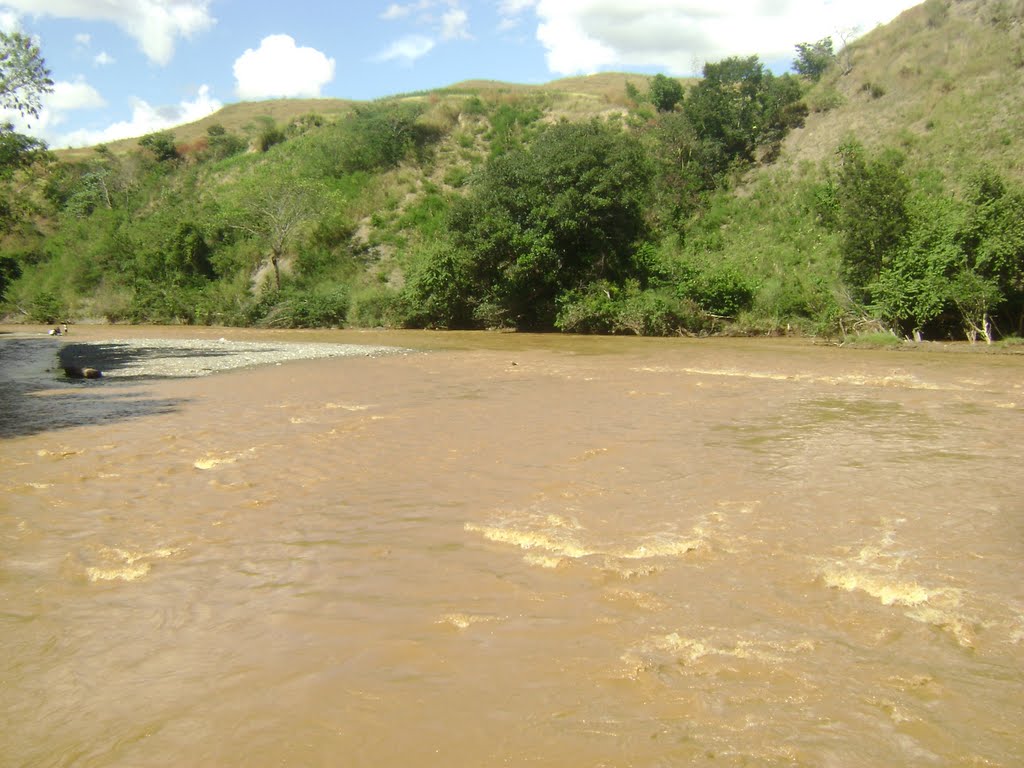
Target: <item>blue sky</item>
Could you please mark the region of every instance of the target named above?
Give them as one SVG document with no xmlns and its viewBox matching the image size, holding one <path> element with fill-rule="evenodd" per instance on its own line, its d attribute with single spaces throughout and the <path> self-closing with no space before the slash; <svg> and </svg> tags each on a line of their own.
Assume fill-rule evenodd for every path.
<svg viewBox="0 0 1024 768">
<path fill-rule="evenodd" d="M 365 100 L 480 78 L 538 84 L 565 76 L 603 71 L 656 72 L 678 75 L 698 74 L 704 63 L 733 55 L 758 55 L 777 71 L 785 71 L 798 43 L 830 36 L 836 41 L 887 22 L 919 0 L 409 0 L 405 1 L 227 0 L 0 0 L 0 30 L 25 32 L 37 40 L 56 84 L 39 118 L 27 122 L 7 114 L 18 130 L 46 140 L 51 147 L 82 146 L 142 135 L 196 120 L 230 103 L 284 97 L 332 97 Z"/>
</svg>

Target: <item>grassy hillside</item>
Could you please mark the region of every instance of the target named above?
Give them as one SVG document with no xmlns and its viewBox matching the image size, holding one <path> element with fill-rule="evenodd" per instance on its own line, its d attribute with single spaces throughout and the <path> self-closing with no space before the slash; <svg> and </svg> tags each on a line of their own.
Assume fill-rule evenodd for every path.
<svg viewBox="0 0 1024 768">
<path fill-rule="evenodd" d="M 533 86 L 476 80 L 369 103 L 337 100 L 289 100 L 236 104 L 167 135 L 57 153 L 57 160 L 21 180 L 35 214 L 7 231 L 0 253 L 0 283 L 13 316 L 271 325 L 503 326 L 622 333 L 845 333 L 853 329 L 889 329 L 905 335 L 1007 335 L 1024 331 L 1024 233 L 1012 222 L 1023 221 L 1024 0 L 930 0 L 842 48 L 818 83 L 773 76 L 755 59 L 710 64 L 704 80 L 683 81 L 676 108 L 658 112 L 648 92 L 660 83 L 650 76 L 611 72 Z"/>
<path fill-rule="evenodd" d="M 998 167 L 1014 180 L 1024 180 L 1024 121 L 1020 118 L 1024 104 L 1024 2 L 1020 0 L 929 0 L 904 12 L 890 24 L 874 30 L 851 43 L 847 54 L 806 97 L 813 111 L 804 128 L 793 132 L 786 142 L 782 160 L 792 165 L 807 162 L 817 163 L 829 156 L 846 136 L 855 135 L 868 146 L 899 146 L 918 164 L 935 166 L 955 179 L 961 179 L 982 162 Z"/>
</svg>

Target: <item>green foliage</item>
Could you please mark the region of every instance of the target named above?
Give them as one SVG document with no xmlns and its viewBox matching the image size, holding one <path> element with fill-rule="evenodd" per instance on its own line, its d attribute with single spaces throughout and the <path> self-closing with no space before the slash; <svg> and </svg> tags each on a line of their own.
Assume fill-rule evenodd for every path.
<svg viewBox="0 0 1024 768">
<path fill-rule="evenodd" d="M 517 102 L 500 104 L 490 116 L 491 129 L 487 137 L 490 142 L 491 155 L 498 155 L 522 146 L 527 133 L 527 129 L 538 121 L 544 115 L 538 104 L 524 104 Z"/>
<path fill-rule="evenodd" d="M 927 18 L 927 26 L 934 28 L 941 27 L 947 21 L 949 13 L 949 0 L 926 0 L 923 5 Z"/>
<path fill-rule="evenodd" d="M 158 163 L 172 163 L 181 159 L 176 145 L 174 133 L 167 131 L 145 135 L 138 142 L 139 146 L 149 151 Z"/>
<path fill-rule="evenodd" d="M 222 160 L 245 151 L 247 143 L 242 137 L 229 133 L 224 127 L 218 124 L 207 127 L 207 148 L 203 158 L 212 161 Z"/>
<path fill-rule="evenodd" d="M 386 101 L 361 105 L 343 119 L 316 131 L 311 131 L 295 140 L 297 151 L 302 153 L 300 161 L 311 175 L 340 178 L 348 174 L 378 172 L 392 168 L 411 155 L 422 161 L 431 146 L 442 137 L 438 126 L 418 121 L 423 113 L 423 106 L 419 103 Z"/>
<path fill-rule="evenodd" d="M 52 91 L 54 85 L 39 48 L 28 35 L 18 32 L 0 32 L 0 107 L 16 111 L 23 116 L 30 115 L 37 118 L 42 107 L 41 96 Z"/>
<path fill-rule="evenodd" d="M 683 87 L 677 79 L 668 77 L 662 74 L 656 74 L 650 83 L 649 90 L 649 97 L 651 102 L 659 112 L 671 112 L 682 101 L 684 94 Z"/>
<path fill-rule="evenodd" d="M 0 300 L 2 300 L 5 294 L 7 286 L 21 275 L 21 266 L 20 261 L 14 254 L 6 254 L 0 253 Z"/>
<path fill-rule="evenodd" d="M 20 224 L 28 220 L 33 212 L 32 200 L 24 194 L 24 183 L 23 178 L 37 168 L 44 166 L 48 163 L 49 156 L 42 142 L 15 132 L 11 128 L 10 124 L 0 124 L 0 238 L 15 230 Z M 0 296 L 2 296 L 2 283 L 0 283 Z"/>
<path fill-rule="evenodd" d="M 272 147 L 285 141 L 287 137 L 285 131 L 274 123 L 272 120 L 266 120 L 261 126 L 255 138 L 255 147 L 260 152 L 266 152 Z"/>
<path fill-rule="evenodd" d="M 969 186 L 967 201 L 959 201 L 939 193 L 922 192 L 909 199 L 906 231 L 869 291 L 886 321 L 906 335 L 927 329 L 932 333 L 949 333 L 953 323 L 958 321 L 972 341 L 979 333 L 989 339 L 994 331 L 990 323 L 997 309 L 1004 308 L 1011 321 L 1020 322 L 1024 307 L 1024 193 L 1009 189 L 1004 180 L 987 168 L 976 175 Z"/>
<path fill-rule="evenodd" d="M 759 149 L 765 149 L 771 154 L 777 151 L 779 142 L 791 128 L 801 125 L 808 110 L 801 100 L 801 89 L 798 81 L 790 75 L 775 76 L 763 66 L 756 56 L 746 58 L 735 57 L 704 65 L 704 77 L 690 92 L 684 103 L 684 110 L 693 130 L 693 141 L 687 152 L 693 163 L 704 169 L 703 174 L 717 183 L 733 168 L 754 162 Z"/>
<path fill-rule="evenodd" d="M 845 100 L 841 93 L 833 87 L 828 87 L 821 86 L 811 91 L 806 98 L 806 102 L 810 111 L 816 113 L 824 113 L 836 109 L 844 104 Z"/>
<path fill-rule="evenodd" d="M 707 314 L 722 318 L 734 318 L 742 311 L 750 307 L 754 296 L 754 288 L 748 277 L 740 273 L 736 268 L 726 264 L 713 264 L 700 268 L 695 268 L 680 281 L 678 289 L 681 295 L 692 300 Z"/>
<path fill-rule="evenodd" d="M 891 262 L 881 269 L 877 280 L 871 287 L 871 293 L 885 320 L 905 335 L 920 332 L 947 309 L 952 293 L 949 277 L 962 263 L 962 251 L 957 241 L 963 215 L 961 206 L 949 197 L 925 197 L 914 200 L 908 221 L 908 230 L 899 247 L 892 255 Z"/>
<path fill-rule="evenodd" d="M 875 82 L 864 82 L 861 87 L 861 91 L 869 93 L 873 99 L 878 99 L 885 95 L 886 91 L 884 86 Z"/>
<path fill-rule="evenodd" d="M 909 182 L 903 171 L 904 156 L 892 149 L 870 158 L 862 145 L 855 141 L 848 141 L 839 148 L 839 167 L 835 190 L 837 206 L 836 226 L 842 236 L 841 250 L 842 274 L 849 287 L 863 298 L 870 297 L 869 287 L 900 244 L 908 225 L 907 199 L 909 194 Z"/>
<path fill-rule="evenodd" d="M 326 284 L 307 291 L 290 288 L 281 291 L 264 290 L 249 310 L 249 322 L 266 327 L 292 328 L 343 327 L 350 307 L 348 291 L 344 286 Z"/>
<path fill-rule="evenodd" d="M 413 327 L 443 328 L 450 329 L 473 327 L 472 264 L 470 256 L 447 243 L 441 242 L 429 246 L 417 257 L 417 261 L 408 277 L 402 293 L 402 303 L 406 307 L 404 324 Z"/>
<path fill-rule="evenodd" d="M 355 326 L 367 328 L 372 327 L 398 327 L 403 325 L 404 310 L 402 305 L 401 296 L 393 290 L 383 285 L 376 285 L 362 288 L 352 292 L 348 315 L 348 323 Z"/>
<path fill-rule="evenodd" d="M 622 287 L 603 281 L 594 283 L 582 289 L 565 293 L 559 300 L 559 310 L 554 324 L 557 328 L 565 332 L 585 334 L 624 333 L 643 336 L 664 336 L 704 330 L 707 325 L 706 320 L 695 304 L 667 289 L 642 289 L 638 281 L 629 279 Z"/>
<path fill-rule="evenodd" d="M 615 128 L 596 122 L 581 124 L 562 123 L 543 130 L 528 150 L 517 150 L 492 158 L 474 185 L 469 196 L 455 205 L 450 222 L 454 245 L 473 255 L 473 282 L 477 301 L 499 307 L 512 324 L 526 328 L 551 328 L 555 318 L 557 299 L 562 293 L 601 279 L 619 283 L 633 273 L 632 253 L 645 231 L 644 211 L 649 195 L 652 168 L 639 143 Z"/>
<path fill-rule="evenodd" d="M 60 321 L 64 318 L 65 314 L 64 304 L 54 291 L 46 290 L 41 290 L 32 299 L 28 309 L 28 317 L 32 322 L 50 324 Z"/>
<path fill-rule="evenodd" d="M 793 68 L 798 74 L 812 82 L 818 82 L 826 71 L 836 60 L 833 44 L 831 37 L 826 37 L 814 43 L 800 43 L 796 46 L 797 56 L 793 63 Z"/>
</svg>

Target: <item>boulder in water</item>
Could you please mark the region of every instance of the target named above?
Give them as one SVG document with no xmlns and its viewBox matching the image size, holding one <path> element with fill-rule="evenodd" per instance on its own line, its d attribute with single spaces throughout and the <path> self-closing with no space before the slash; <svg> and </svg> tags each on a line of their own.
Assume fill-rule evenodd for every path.
<svg viewBox="0 0 1024 768">
<path fill-rule="evenodd" d="M 64 366 L 63 370 L 68 378 L 83 379 L 97 379 L 102 377 L 102 372 L 95 368 L 90 367 Z"/>
</svg>

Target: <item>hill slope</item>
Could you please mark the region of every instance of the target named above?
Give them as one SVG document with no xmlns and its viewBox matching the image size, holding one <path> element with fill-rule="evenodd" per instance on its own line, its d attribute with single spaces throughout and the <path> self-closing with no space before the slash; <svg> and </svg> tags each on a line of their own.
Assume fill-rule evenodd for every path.
<svg viewBox="0 0 1024 768">
<path fill-rule="evenodd" d="M 800 111 L 771 112 L 796 84 L 738 60 L 729 72 L 761 73 L 747 82 L 684 82 L 688 94 L 674 112 L 658 113 L 644 96 L 653 78 L 613 72 L 531 86 L 478 80 L 365 104 L 334 99 L 233 104 L 197 123 L 175 129 L 173 144 L 126 140 L 105 149 L 58 153 L 63 162 L 36 180 L 44 218 L 6 241 L 7 259 L 25 272 L 7 291 L 9 307 L 31 316 L 70 315 L 134 320 L 220 323 L 487 326 L 519 323 L 500 305 L 518 290 L 521 311 L 542 327 L 591 332 L 826 332 L 862 326 L 953 335 L 963 321 L 985 329 L 997 306 L 1003 333 L 1024 324 L 1024 233 L 1003 224 L 1024 219 L 1022 140 L 1024 96 L 1023 0 L 930 0 L 849 44 L 818 83 L 806 86 L 807 119 L 786 135 Z M 725 129 L 744 140 L 725 157 L 723 135 L 704 134 L 700 103 L 726 109 L 754 82 L 762 118 Z M 992 169 L 984 212 L 962 194 L 983 167 Z M 857 231 L 877 224 L 898 233 L 884 252 L 869 238 L 860 254 Z M 857 202 L 850 168 L 887 191 Z M 958 292 L 969 289 L 985 301 L 966 310 Z M 544 294 L 545 312 L 522 309 Z M 989 252 L 1002 254 L 998 275 L 993 270 Z M 763 120 L 782 120 L 771 134 Z M 274 226 L 287 209 L 289 226 Z"/>
</svg>

